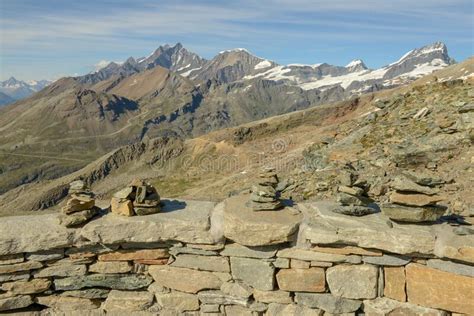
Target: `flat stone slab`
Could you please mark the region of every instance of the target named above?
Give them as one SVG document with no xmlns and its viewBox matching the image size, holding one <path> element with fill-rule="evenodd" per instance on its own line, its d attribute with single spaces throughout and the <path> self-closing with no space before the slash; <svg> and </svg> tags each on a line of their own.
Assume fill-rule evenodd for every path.
<svg viewBox="0 0 474 316">
<path fill-rule="evenodd" d="M 407 224 L 399 224 L 390 222 L 389 219 L 380 213 L 368 215 L 363 217 L 354 217 L 335 213 L 330 210 L 338 205 L 331 202 L 317 202 L 309 204 L 299 204 L 299 208 L 304 213 L 305 219 L 300 227 L 299 242 L 304 242 L 308 241 L 314 244 L 322 245 L 339 244 L 354 245 L 365 248 L 374 248 L 400 254 L 433 254 L 435 242 L 435 235 L 434 230 L 431 226 L 426 226 Z"/>
<path fill-rule="evenodd" d="M 224 227 L 224 236 L 227 238 L 245 246 L 260 246 L 284 243 L 290 241 L 294 236 L 298 229 L 302 216 L 295 208 L 287 207 L 279 210 L 269 211 L 261 211 L 257 212 L 245 206 L 248 199 L 248 195 L 242 195 L 229 198 L 225 202 L 223 213 Z"/>
<path fill-rule="evenodd" d="M 216 242 L 210 232 L 210 216 L 216 204 L 212 202 L 196 201 L 165 201 L 161 213 L 144 216 L 125 217 L 110 213 L 85 225 L 79 235 L 93 242 L 99 242 L 107 244 L 134 242 L 155 242 L 173 240 L 189 243 L 211 244 Z"/>
<path fill-rule="evenodd" d="M 73 245 L 78 238 L 77 230 L 72 229 L 68 229 L 60 225 L 57 219 L 57 214 L 42 214 L 44 215 L 21 216 L 3 217 L 0 222 L 0 255 L 14 254 L 18 253 L 44 251 L 51 249 L 68 247 Z"/>
</svg>

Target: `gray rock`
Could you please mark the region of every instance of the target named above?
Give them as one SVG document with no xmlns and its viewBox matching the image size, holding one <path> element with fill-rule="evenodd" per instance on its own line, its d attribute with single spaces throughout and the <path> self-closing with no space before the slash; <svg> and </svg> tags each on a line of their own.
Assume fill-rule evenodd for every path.
<svg viewBox="0 0 474 316">
<path fill-rule="evenodd" d="M 402 266 L 407 264 L 411 261 L 411 257 L 390 255 L 385 254 L 381 256 L 364 256 L 363 259 L 364 263 L 368 263 L 376 265 L 385 266 Z"/>
<path fill-rule="evenodd" d="M 199 309 L 199 301 L 197 295 L 193 294 L 186 293 L 174 291 L 175 292 L 155 294 L 158 304 L 164 309 L 168 309 L 173 310 L 179 313 L 182 313 L 188 311 L 194 311 Z"/>
<path fill-rule="evenodd" d="M 438 316 L 447 316 L 448 314 L 444 311 L 429 308 L 420 306 L 414 304 L 401 302 L 387 298 L 382 298 L 380 297 L 373 300 L 366 300 L 363 302 L 364 306 L 364 312 L 368 315 L 380 316 L 385 315 L 415 315 Z"/>
<path fill-rule="evenodd" d="M 240 245 L 236 243 L 231 244 L 226 244 L 224 250 L 220 254 L 221 256 L 238 257 L 244 257 L 253 258 L 266 259 L 274 257 L 279 247 L 277 246 L 263 246 L 249 247 Z"/>
<path fill-rule="evenodd" d="M 474 229 L 464 226 L 458 226 L 460 227 L 455 227 L 453 230 L 453 232 L 457 235 L 463 236 L 468 235 L 474 235 Z"/>
<path fill-rule="evenodd" d="M 84 226 L 81 230 L 80 235 L 92 242 L 108 244 L 136 242 L 156 242 L 174 240 L 183 242 L 207 244 L 213 244 L 216 240 L 210 231 L 210 216 L 215 204 L 211 202 L 191 201 L 182 202 L 176 201 L 164 201 L 162 208 L 162 212 L 144 217 L 137 216 L 133 217 L 126 217 L 109 214 L 91 222 Z M 173 211 L 177 208 L 183 208 L 178 211 Z"/>
<path fill-rule="evenodd" d="M 463 113 L 474 112 L 474 103 L 470 103 L 470 104 L 465 105 L 459 108 L 458 107 L 458 112 L 461 113 Z"/>
<path fill-rule="evenodd" d="M 134 187 L 130 187 L 132 186 L 128 187 L 127 187 L 113 194 L 114 197 L 122 199 L 128 199 L 130 197 L 134 190 Z"/>
<path fill-rule="evenodd" d="M 437 259 L 432 259 L 427 261 L 427 266 L 436 269 L 460 275 L 462 275 L 470 277 L 474 277 L 474 266 L 466 265 L 449 261 Z"/>
<path fill-rule="evenodd" d="M 61 214 L 58 216 L 59 224 L 69 228 L 72 227 L 78 226 L 85 223 L 95 216 L 99 213 L 99 209 L 97 208 L 92 208 L 92 209 L 80 211 L 71 214 L 65 215 L 67 214 Z"/>
<path fill-rule="evenodd" d="M 422 186 L 409 179 L 405 176 L 396 176 L 390 184 L 391 187 L 396 190 L 402 192 L 413 192 L 420 193 L 428 195 L 432 195 L 436 194 L 440 191 L 426 186 Z"/>
<path fill-rule="evenodd" d="M 335 207 L 332 211 L 340 214 L 352 216 L 363 216 L 376 213 L 379 211 L 375 209 L 367 206 L 355 205 L 342 205 L 344 206 L 339 206 Z"/>
<path fill-rule="evenodd" d="M 275 271 L 273 265 L 269 262 L 267 262 L 256 259 L 234 257 L 230 259 L 231 263 L 231 267 L 233 278 L 236 280 L 240 280 L 256 289 L 263 290 L 274 290 L 275 276 L 274 278 Z"/>
<path fill-rule="evenodd" d="M 334 296 L 331 294 L 306 293 L 296 292 L 295 295 L 295 299 L 297 303 L 307 306 L 311 308 L 318 308 L 323 310 L 326 312 L 335 314 L 356 312 L 361 306 L 363 302 L 355 300 Z"/>
<path fill-rule="evenodd" d="M 42 251 L 57 248 L 71 247 L 78 238 L 76 230 L 68 229 L 58 224 L 56 214 L 44 214 L 42 215 L 31 215 L 27 217 L 23 216 L 5 217 L 0 221 L 0 255 L 12 254 L 28 252 Z M 20 236 L 17 232 L 21 232 Z"/>
<path fill-rule="evenodd" d="M 249 301 L 247 298 L 235 297 L 224 294 L 222 291 L 216 290 L 205 290 L 207 291 L 202 291 L 198 293 L 198 297 L 199 301 L 203 304 L 207 304 L 230 305 L 240 305 L 246 307 L 249 305 Z"/>
<path fill-rule="evenodd" d="M 17 296 L 0 299 L 0 311 L 5 311 L 18 309 L 27 307 L 34 303 L 31 297 L 32 296 L 23 295 L 21 296 Z"/>
<path fill-rule="evenodd" d="M 203 313 L 219 313 L 220 309 L 220 305 L 216 304 L 202 304 L 200 307 L 200 311 Z"/>
<path fill-rule="evenodd" d="M 16 273 L 0 274 L 0 283 L 11 281 L 24 280 L 26 280 L 30 278 L 30 274 L 27 272 L 18 272 Z"/>
<path fill-rule="evenodd" d="M 278 211 L 266 212 L 254 212 L 252 209 L 245 206 L 247 197 L 244 195 L 240 196 L 235 196 L 230 198 L 225 201 L 223 216 L 224 224 L 224 237 L 245 246 L 258 246 L 278 244 L 287 242 L 292 240 L 298 229 L 301 216 L 294 208 L 286 207 Z"/>
<path fill-rule="evenodd" d="M 368 299 L 375 298 L 377 295 L 378 268 L 373 265 L 338 265 L 327 269 L 326 276 L 327 283 L 332 294 L 338 296 L 346 298 L 355 299 L 367 298 Z M 352 280 L 349 283 L 348 280 Z"/>
<path fill-rule="evenodd" d="M 223 282 L 218 276 L 217 274 L 206 271 L 200 271 L 191 269 L 166 266 L 153 265 L 149 267 L 149 273 L 158 284 L 163 286 L 169 288 L 183 292 L 192 293 L 196 293 L 202 290 L 209 289 L 220 289 Z"/>
<path fill-rule="evenodd" d="M 39 262 L 31 261 L 27 261 L 29 262 L 25 262 L 9 265 L 0 265 L 0 274 L 15 273 L 15 272 L 26 271 L 34 270 L 43 267 L 43 264 Z"/>
<path fill-rule="evenodd" d="M 87 269 L 86 265 L 82 264 L 63 264 L 61 265 L 55 265 L 45 268 L 32 274 L 36 278 L 55 277 L 63 277 L 82 276 L 87 273 Z"/>
<path fill-rule="evenodd" d="M 327 245 L 334 244 L 348 244 L 364 248 L 378 249 L 393 253 L 402 254 L 420 253 L 429 255 L 433 254 L 435 242 L 435 235 L 431 227 L 418 225 L 404 224 L 402 225 L 395 222 L 391 222 L 391 226 L 388 226 L 386 217 L 379 214 L 374 214 L 363 217 L 358 217 L 346 216 L 332 212 L 332 210 L 336 204 L 328 202 L 317 202 L 308 204 L 299 204 L 299 208 L 304 212 L 306 218 L 300 227 L 299 240 L 308 240 L 313 244 Z"/>
<path fill-rule="evenodd" d="M 64 258 L 64 249 L 52 249 L 50 250 L 42 251 L 26 254 L 26 259 L 32 261 L 47 261 L 56 260 Z"/>
<path fill-rule="evenodd" d="M 106 299 L 109 293 L 111 291 L 107 289 L 93 288 L 88 289 L 79 290 L 67 291 L 63 292 L 59 295 L 69 297 L 74 297 L 92 299 Z"/>
<path fill-rule="evenodd" d="M 274 267 L 283 269 L 290 268 L 290 260 L 286 258 L 276 258 L 275 261 L 272 262 Z"/>
<path fill-rule="evenodd" d="M 350 205 L 359 206 L 363 206 L 367 204 L 365 200 L 356 196 L 342 192 L 339 192 L 337 195 L 336 200 L 343 205 Z"/>
<path fill-rule="evenodd" d="M 404 206 L 396 204 L 388 204 L 382 204 L 381 207 L 382 213 L 391 219 L 395 221 L 416 223 L 423 222 L 432 222 L 436 221 L 443 216 L 446 211 L 446 208 L 441 206 L 436 206 L 414 207 Z"/>
<path fill-rule="evenodd" d="M 76 290 L 93 287 L 100 287 L 121 290 L 134 290 L 146 287 L 152 283 L 151 277 L 139 275 L 109 275 L 94 274 L 90 275 L 74 277 L 70 277 L 62 279 L 55 279 L 54 281 L 55 289 L 61 291 Z"/>
<path fill-rule="evenodd" d="M 170 249 L 169 253 L 172 255 L 176 256 L 182 254 L 188 254 L 206 256 L 215 256 L 219 254 L 215 251 L 200 249 L 193 248 L 180 246 L 174 246 Z"/>
<path fill-rule="evenodd" d="M 153 303 L 153 294 L 145 291 L 124 291 L 112 290 L 109 294 L 103 306 L 106 311 L 114 313 L 114 311 L 121 313 L 136 311 L 143 311 L 150 307 Z"/>
<path fill-rule="evenodd" d="M 297 304 L 284 304 L 272 303 L 268 305 L 268 309 L 266 315 L 277 316 L 287 316 L 291 315 L 300 316 L 322 316 L 323 312 L 318 309 L 310 308 Z"/>
<path fill-rule="evenodd" d="M 176 257 L 174 262 L 171 265 L 176 267 L 189 268 L 200 270 L 220 272 L 230 272 L 230 268 L 229 264 L 228 259 L 224 257 L 214 256 L 203 256 L 195 255 L 183 254 Z"/>
<path fill-rule="evenodd" d="M 224 282 L 221 286 L 220 290 L 225 294 L 231 296 L 236 297 L 240 297 L 245 299 L 249 298 L 252 294 L 252 289 L 248 286 L 240 282 Z"/>
<path fill-rule="evenodd" d="M 334 262 L 340 262 L 338 263 L 348 262 L 349 256 L 338 254 L 334 254 L 328 253 L 318 252 L 311 250 L 302 249 L 292 247 L 294 248 L 288 248 L 278 251 L 277 256 L 280 258 L 288 258 L 306 261 L 311 261 Z"/>
<path fill-rule="evenodd" d="M 20 254 L 16 254 L 0 256 L 0 265 L 7 265 L 11 264 L 20 263 L 24 261 L 24 256 L 21 252 Z"/>
</svg>

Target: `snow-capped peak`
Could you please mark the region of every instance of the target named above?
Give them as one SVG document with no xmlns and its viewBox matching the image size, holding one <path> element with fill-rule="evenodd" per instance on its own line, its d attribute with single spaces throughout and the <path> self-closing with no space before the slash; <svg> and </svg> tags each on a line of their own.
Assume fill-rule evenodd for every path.
<svg viewBox="0 0 474 316">
<path fill-rule="evenodd" d="M 218 53 L 221 54 L 235 52 L 245 52 L 251 54 L 247 49 L 243 48 L 235 48 L 233 49 L 221 51 Z"/>
<path fill-rule="evenodd" d="M 349 68 L 351 68 L 357 66 L 362 65 L 364 64 L 362 60 L 358 59 L 354 59 L 356 60 L 353 60 L 344 67 Z"/>
</svg>

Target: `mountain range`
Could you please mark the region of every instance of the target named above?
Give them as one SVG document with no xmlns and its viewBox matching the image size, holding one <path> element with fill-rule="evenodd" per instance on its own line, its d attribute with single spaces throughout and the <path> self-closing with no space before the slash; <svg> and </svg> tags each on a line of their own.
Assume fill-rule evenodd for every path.
<svg viewBox="0 0 474 316">
<path fill-rule="evenodd" d="M 9 103 L 26 98 L 35 93 L 41 90 L 52 82 L 47 80 L 31 81 L 26 82 L 19 80 L 13 77 L 11 77 L 4 81 L 0 81 L 0 106 L 9 104 Z"/>
<path fill-rule="evenodd" d="M 131 57 L 122 63 L 111 63 L 98 71 L 82 76 L 59 79 L 27 98 L 0 110 L 0 153 L 3 157 L 0 167 L 0 193 L 22 184 L 43 179 L 52 179 L 80 168 L 104 154 L 119 147 L 159 136 L 186 138 L 195 137 L 212 131 L 348 98 L 358 95 L 402 85 L 453 63 L 443 43 L 435 43 L 409 52 L 393 63 L 376 70 L 368 69 L 362 60 L 355 60 L 346 66 L 335 66 L 327 64 L 303 65 L 298 64 L 284 65 L 256 56 L 241 48 L 223 51 L 209 61 L 191 52 L 179 44 L 161 46 L 148 56 L 135 59 Z"/>
</svg>

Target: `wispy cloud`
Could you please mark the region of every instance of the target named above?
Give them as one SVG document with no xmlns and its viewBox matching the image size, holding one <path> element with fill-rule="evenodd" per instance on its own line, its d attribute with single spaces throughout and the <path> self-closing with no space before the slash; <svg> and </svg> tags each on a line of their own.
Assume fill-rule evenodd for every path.
<svg viewBox="0 0 474 316">
<path fill-rule="evenodd" d="M 0 0 L 1 6 L 0 11 L 1 67 L 8 72 L 18 71 L 24 74 L 29 69 L 33 78 L 36 70 L 41 71 L 56 61 L 56 66 L 48 72 L 87 71 L 76 65 L 92 65 L 102 59 L 123 59 L 130 55 L 139 56 L 165 42 L 183 41 L 186 45 L 207 57 L 223 49 L 242 45 L 272 59 L 307 62 L 309 60 L 296 60 L 305 54 L 328 51 L 328 46 L 341 48 L 350 46 L 357 54 L 368 53 L 367 58 L 371 58 L 369 48 L 383 47 L 389 51 L 402 45 L 404 50 L 436 40 L 450 41 L 462 49 L 461 55 L 472 55 L 473 25 L 473 13 L 471 0 L 395 0 L 391 1 L 371 0 L 328 0 L 237 0 L 232 2 L 179 0 L 165 3 L 140 0 L 131 2 L 123 0 L 87 0 L 75 2 L 52 0 L 35 1 L 25 0 L 8 2 Z M 337 56 L 322 53 L 317 56 L 305 56 L 308 59 L 329 57 L 333 59 L 347 61 L 348 53 L 342 53 Z M 19 62 L 22 58 L 37 64 L 27 68 Z M 383 63 L 380 56 L 375 56 L 376 63 Z M 75 62 L 75 67 L 63 64 Z"/>
</svg>

